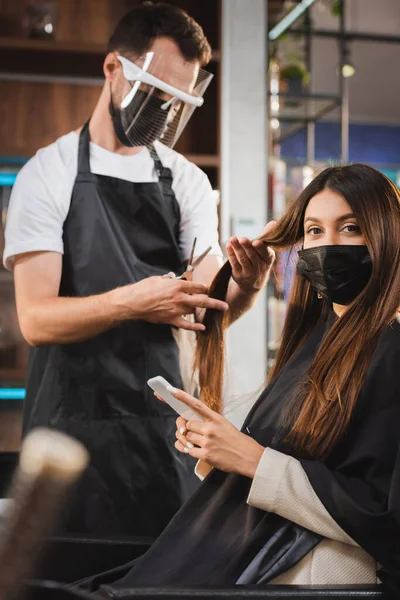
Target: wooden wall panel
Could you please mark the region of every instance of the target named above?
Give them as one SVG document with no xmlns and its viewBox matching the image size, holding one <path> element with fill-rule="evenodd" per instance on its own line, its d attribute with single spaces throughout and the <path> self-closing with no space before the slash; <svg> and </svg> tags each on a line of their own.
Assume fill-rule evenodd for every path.
<svg viewBox="0 0 400 600">
<path fill-rule="evenodd" d="M 0 407 L 0 452 L 14 452 L 20 450 L 22 427 L 22 403 L 18 401 L 14 401 L 15 405 L 15 409 L 4 409 Z"/>
<path fill-rule="evenodd" d="M 109 0 L 97 0 L 93 1 L 85 0 L 58 0 L 58 16 L 56 25 L 57 35 L 57 39 L 64 41 L 78 41 L 105 44 L 110 31 L 109 14 Z"/>
<path fill-rule="evenodd" d="M 54 25 L 55 38 L 60 41 L 95 43 L 106 45 L 107 39 L 119 18 L 140 0 L 49 0 L 56 6 L 56 17 Z M 0 36 L 27 36 L 26 21 L 26 8 L 32 0 L 0 0 Z"/>
<path fill-rule="evenodd" d="M 23 18 L 24 8 L 21 0 L 0 0 L 0 36 L 21 36 L 24 34 L 23 27 Z"/>
<path fill-rule="evenodd" d="M 11 156 L 30 156 L 35 153 L 37 149 L 53 142 L 60 136 L 79 127 L 89 118 L 101 91 L 101 87 L 93 86 L 21 82 L 0 82 L 0 114 L 4 116 L 0 120 L 0 154 Z"/>
<path fill-rule="evenodd" d="M 106 45 L 107 39 L 119 19 L 130 9 L 141 2 L 141 0 L 51 0 L 56 7 L 57 13 L 55 25 L 55 38 L 61 41 L 71 41 L 88 42 Z M 213 48 L 219 48 L 219 2 L 215 0 L 169 0 L 169 2 L 186 10 L 201 24 Z M 36 0 L 0 0 L 0 36 L 23 36 L 27 33 L 24 24 L 26 12 L 26 6 Z"/>
</svg>

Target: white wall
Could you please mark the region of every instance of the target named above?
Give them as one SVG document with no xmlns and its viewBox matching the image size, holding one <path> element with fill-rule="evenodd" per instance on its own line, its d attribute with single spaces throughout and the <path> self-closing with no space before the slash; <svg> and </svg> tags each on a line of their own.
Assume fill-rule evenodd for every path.
<svg viewBox="0 0 400 600">
<path fill-rule="evenodd" d="M 231 234 L 256 236 L 262 233 L 267 214 L 267 82 L 266 48 L 267 28 L 266 1 L 262 0 L 222 0 L 222 129 L 221 133 L 222 173 L 222 240 L 225 244 Z M 231 327 L 228 333 L 228 374 L 229 392 L 239 395 L 254 391 L 265 381 L 266 369 L 266 302 L 264 294 L 254 308 Z"/>
</svg>

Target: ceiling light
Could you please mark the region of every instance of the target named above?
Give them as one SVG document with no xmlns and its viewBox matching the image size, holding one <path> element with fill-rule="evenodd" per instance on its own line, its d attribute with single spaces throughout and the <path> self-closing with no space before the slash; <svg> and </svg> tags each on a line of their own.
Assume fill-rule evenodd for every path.
<svg viewBox="0 0 400 600">
<path fill-rule="evenodd" d="M 268 37 L 271 41 L 275 40 L 299 18 L 316 0 L 301 0 L 301 2 L 289 13 L 269 32 Z"/>
<path fill-rule="evenodd" d="M 279 112 L 280 105 L 279 100 L 271 100 L 271 112 L 275 113 Z"/>
<path fill-rule="evenodd" d="M 342 73 L 343 77 L 348 78 L 352 77 L 355 73 L 356 70 L 354 66 L 351 62 L 346 62 L 346 63 L 342 65 Z"/>
</svg>

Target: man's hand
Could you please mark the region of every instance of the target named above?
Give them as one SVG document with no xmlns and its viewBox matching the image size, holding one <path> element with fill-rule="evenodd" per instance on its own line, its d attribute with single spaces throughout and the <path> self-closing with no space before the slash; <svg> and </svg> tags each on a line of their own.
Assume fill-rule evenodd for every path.
<svg viewBox="0 0 400 600">
<path fill-rule="evenodd" d="M 269 248 L 260 240 L 256 240 L 252 242 L 246 238 L 242 238 L 232 237 L 226 247 L 228 258 L 232 268 L 232 277 L 243 293 L 250 294 L 257 293 L 264 287 L 268 279 L 269 273 L 275 258 L 275 254 L 273 250 Z M 276 221 L 271 221 L 264 227 L 264 233 L 270 232 L 276 225 Z"/>
<path fill-rule="evenodd" d="M 134 284 L 119 288 L 113 291 L 113 302 L 120 308 L 123 319 L 141 319 L 154 323 L 166 323 L 184 329 L 202 332 L 205 328 L 202 323 L 193 323 L 185 319 L 184 315 L 193 314 L 198 309 L 205 309 L 210 308 L 224 311 L 228 311 L 228 303 L 208 297 L 208 289 L 204 284 L 182 280 L 156 276 L 148 278 Z"/>
<path fill-rule="evenodd" d="M 225 311 L 228 307 L 226 303 L 208 298 L 208 289 L 204 284 L 171 279 L 167 277 L 153 277 L 100 294 L 86 297 L 64 297 L 59 295 L 62 267 L 62 254 L 55 252 L 36 252 L 18 256 L 15 262 L 14 275 L 18 316 L 21 330 L 28 343 L 33 346 L 47 344 L 80 342 L 91 338 L 127 320 L 136 319 L 144 319 L 151 322 L 168 323 L 185 329 L 202 331 L 205 327 L 200 323 L 191 323 L 184 319 L 183 315 L 192 313 L 198 308 L 214 308 Z"/>
</svg>

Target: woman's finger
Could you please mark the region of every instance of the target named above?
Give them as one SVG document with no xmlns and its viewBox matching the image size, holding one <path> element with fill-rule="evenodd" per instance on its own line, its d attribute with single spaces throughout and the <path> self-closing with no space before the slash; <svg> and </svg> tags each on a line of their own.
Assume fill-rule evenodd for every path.
<svg viewBox="0 0 400 600">
<path fill-rule="evenodd" d="M 199 448 L 204 446 L 204 436 L 194 433 L 188 431 L 186 435 L 182 435 L 178 430 L 176 433 L 176 437 L 179 442 L 188 449 L 192 449 L 196 444 Z M 190 440 L 189 438 L 190 435 Z"/>
<path fill-rule="evenodd" d="M 177 429 L 181 434 L 185 434 L 187 422 L 183 417 L 179 416 L 176 420 L 176 425 Z"/>
<path fill-rule="evenodd" d="M 248 242 L 251 246 L 251 242 L 245 238 L 241 239 L 241 241 L 234 237 L 230 241 L 236 256 L 237 260 L 240 264 L 242 268 L 247 268 L 251 267 L 251 262 L 248 257 L 244 249 L 243 245 Z"/>
<path fill-rule="evenodd" d="M 253 243 L 253 247 L 255 251 L 256 251 L 263 262 L 265 262 L 268 266 L 272 264 L 275 258 L 275 253 L 273 249 L 266 246 L 265 245 L 261 240 L 255 240 Z"/>
<path fill-rule="evenodd" d="M 181 401 L 190 408 L 194 410 L 198 415 L 209 421 L 215 421 L 220 419 L 220 415 L 208 407 L 204 403 L 183 391 L 173 387 L 174 386 L 168 386 L 167 389 L 174 397 Z"/>
<path fill-rule="evenodd" d="M 187 454 L 199 460 L 204 460 L 203 455 L 204 457 L 204 451 L 200 448 L 198 448 L 194 447 L 190 449 L 185 446 L 182 445 L 180 441 L 177 440 L 174 445 L 177 450 L 182 453 Z"/>
<path fill-rule="evenodd" d="M 233 248 L 232 244 L 228 243 L 226 246 L 227 256 L 233 270 L 236 270 L 241 268 L 241 266 L 237 258 Z"/>
<path fill-rule="evenodd" d="M 191 447 L 187 444 L 190 444 L 193 446 L 203 447 L 204 443 L 204 436 L 197 433 L 194 433 L 193 430 L 189 430 L 191 431 L 188 431 L 185 437 L 186 437 L 186 444 L 189 446 L 186 446 L 190 448 Z"/>
<path fill-rule="evenodd" d="M 243 249 L 246 254 L 248 261 L 248 268 L 252 270 L 254 269 L 255 265 L 259 262 L 260 258 L 260 257 L 256 249 L 250 241 L 248 246 L 247 244 L 242 246 Z"/>
<path fill-rule="evenodd" d="M 176 437 L 178 441 L 180 441 L 183 446 L 191 447 L 193 446 L 191 445 L 188 446 L 186 436 L 185 434 L 181 434 L 179 430 L 177 430 L 175 436 Z"/>
<path fill-rule="evenodd" d="M 206 435 L 207 431 L 207 422 L 192 419 L 187 422 L 187 423 L 186 427 L 187 431 L 185 434 L 186 436 L 189 431 L 203 436 Z"/>
<path fill-rule="evenodd" d="M 264 235 L 267 235 L 272 233 L 275 228 L 277 224 L 277 221 L 273 220 L 271 220 L 265 225 L 264 230 Z"/>
<path fill-rule="evenodd" d="M 181 442 L 177 440 L 174 445 L 175 445 L 175 447 L 179 452 L 187 454 L 188 448 L 181 443 Z"/>
</svg>

